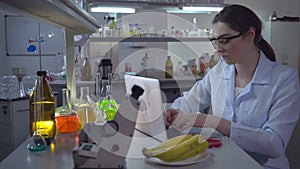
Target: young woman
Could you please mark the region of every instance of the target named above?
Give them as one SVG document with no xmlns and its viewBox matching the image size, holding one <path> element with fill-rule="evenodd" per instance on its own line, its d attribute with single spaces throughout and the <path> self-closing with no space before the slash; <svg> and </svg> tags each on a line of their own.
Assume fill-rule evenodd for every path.
<svg viewBox="0 0 300 169">
<path fill-rule="evenodd" d="M 255 13 L 246 7 L 239 5 L 231 5 L 226 7 L 219 13 L 215 17 L 213 21 L 213 37 L 211 41 L 219 55 L 221 56 L 221 60 L 207 73 L 203 79 L 199 81 L 187 92 L 181 97 L 175 100 L 170 109 L 165 111 L 165 120 L 167 124 L 174 128 L 185 129 L 192 127 L 211 127 L 225 135 L 230 137 L 233 141 L 259 161 L 266 168 L 288 169 L 289 165 L 288 161 L 284 153 L 288 144 L 293 131 L 299 117 L 300 107 L 300 95 L 298 75 L 296 71 L 279 63 L 275 62 L 275 55 L 271 47 L 263 38 L 261 34 L 262 25 L 261 21 Z M 195 113 L 200 112 L 209 107 L 212 109 L 210 114 Z"/>
</svg>

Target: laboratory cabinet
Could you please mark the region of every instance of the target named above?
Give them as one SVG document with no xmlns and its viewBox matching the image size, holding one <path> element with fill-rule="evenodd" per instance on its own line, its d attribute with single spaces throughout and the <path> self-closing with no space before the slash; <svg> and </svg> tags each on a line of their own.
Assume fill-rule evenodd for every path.
<svg viewBox="0 0 300 169">
<path fill-rule="evenodd" d="M 29 103 L 29 99 L 30 98 L 27 97 L 23 98 L 19 98 L 11 100 L 7 100 L 1 99 L 0 102 L 0 131 L 1 135 L 0 142 L 0 161 L 2 161 L 5 157 L 22 143 L 28 138 L 30 134 L 29 123 L 30 112 Z"/>
</svg>

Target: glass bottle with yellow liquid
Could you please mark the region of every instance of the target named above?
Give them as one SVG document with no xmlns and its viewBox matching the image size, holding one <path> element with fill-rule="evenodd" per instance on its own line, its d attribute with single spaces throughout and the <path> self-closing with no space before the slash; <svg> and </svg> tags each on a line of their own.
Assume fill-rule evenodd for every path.
<svg viewBox="0 0 300 169">
<path fill-rule="evenodd" d="M 168 55 L 167 60 L 165 64 L 165 78 L 172 78 L 173 76 L 173 63 L 170 56 L 169 57 Z"/>
<path fill-rule="evenodd" d="M 32 135 L 35 131 L 36 132 L 43 136 L 47 142 L 49 144 L 53 138 L 54 138 L 56 133 L 55 120 L 55 103 L 54 96 L 51 89 L 46 80 L 45 77 L 47 73 L 46 71 L 38 71 L 37 74 L 37 78 L 34 90 L 32 92 L 30 95 L 30 125 L 31 133 Z"/>
<path fill-rule="evenodd" d="M 114 98 L 113 99 L 112 92 L 112 87 L 111 83 L 112 79 L 112 74 L 110 73 L 108 73 L 108 84 L 104 87 L 106 87 L 106 96 L 101 102 L 100 106 L 100 110 L 104 111 L 105 112 L 106 120 L 109 121 L 113 120 L 115 115 L 116 115 L 118 109 L 118 105 Z"/>
</svg>

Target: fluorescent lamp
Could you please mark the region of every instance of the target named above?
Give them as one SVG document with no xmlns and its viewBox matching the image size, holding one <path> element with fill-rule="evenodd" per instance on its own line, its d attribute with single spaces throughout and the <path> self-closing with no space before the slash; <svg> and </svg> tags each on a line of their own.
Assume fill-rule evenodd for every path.
<svg viewBox="0 0 300 169">
<path fill-rule="evenodd" d="M 224 8 L 222 7 L 208 7 L 192 6 L 184 6 L 183 5 L 182 10 L 187 11 L 192 11 L 207 12 L 219 12 Z"/>
<path fill-rule="evenodd" d="M 113 13 L 135 13 L 135 9 L 133 8 L 117 7 L 91 7 L 91 12 L 98 12 Z"/>
</svg>

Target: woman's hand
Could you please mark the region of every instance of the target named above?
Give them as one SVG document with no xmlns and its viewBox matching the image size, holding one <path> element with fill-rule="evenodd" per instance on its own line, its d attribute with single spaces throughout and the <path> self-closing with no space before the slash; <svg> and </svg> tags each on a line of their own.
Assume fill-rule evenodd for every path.
<svg viewBox="0 0 300 169">
<path fill-rule="evenodd" d="M 204 124 L 206 119 L 206 115 L 197 114 L 193 113 L 189 113 L 184 115 L 182 114 L 178 115 L 174 122 L 173 123 L 172 127 L 182 130 L 184 130 L 193 127 L 203 127 Z"/>
<path fill-rule="evenodd" d="M 217 130 L 223 134 L 224 135 L 229 136 L 230 132 L 230 130 L 231 122 L 220 117 L 209 114 L 201 114 L 190 113 L 183 115 L 184 114 L 179 114 L 174 122 L 173 121 L 172 127 L 182 130 L 184 130 L 193 127 L 213 128 Z"/>
<path fill-rule="evenodd" d="M 177 117 L 178 115 L 183 114 L 179 111 L 181 110 L 171 108 L 164 111 L 164 118 L 167 129 L 168 128 L 171 126 Z"/>
</svg>

